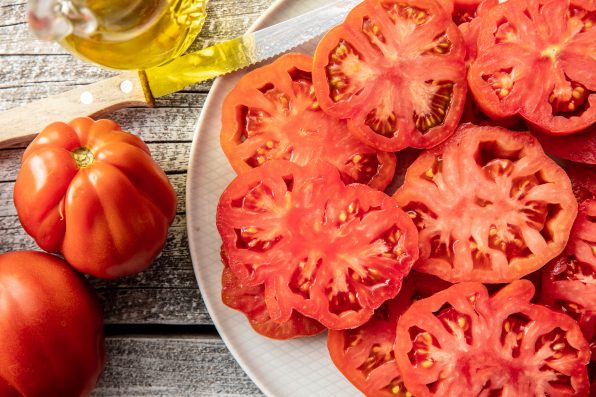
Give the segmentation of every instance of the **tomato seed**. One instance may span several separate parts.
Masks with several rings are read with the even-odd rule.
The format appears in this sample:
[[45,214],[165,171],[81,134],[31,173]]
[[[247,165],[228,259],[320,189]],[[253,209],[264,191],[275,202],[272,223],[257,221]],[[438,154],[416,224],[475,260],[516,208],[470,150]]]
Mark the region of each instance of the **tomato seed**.
[[421,366],[426,369],[427,369],[433,366],[434,365],[434,361],[431,359],[425,359],[421,364]]

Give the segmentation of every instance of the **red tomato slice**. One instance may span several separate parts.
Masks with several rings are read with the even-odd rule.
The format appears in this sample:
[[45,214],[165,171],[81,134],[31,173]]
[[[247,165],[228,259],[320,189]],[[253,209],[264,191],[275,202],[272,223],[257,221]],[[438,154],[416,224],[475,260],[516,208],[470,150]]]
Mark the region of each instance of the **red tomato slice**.
[[[593,170],[576,167],[568,170],[579,201],[579,212],[574,224],[568,244],[564,253],[546,266],[543,271],[541,302],[567,314],[577,320],[587,340],[591,342],[593,353],[596,354],[596,211],[596,174]],[[591,358],[596,361],[596,355]]]
[[348,128],[362,141],[381,150],[396,151],[409,146],[427,148],[438,144],[454,132],[462,112],[466,93],[464,54],[465,50],[462,36],[448,14],[433,0],[368,0],[353,9],[343,24],[329,32],[319,44],[316,50],[313,71],[313,78],[316,95],[323,110],[332,116],[348,120]]
[[596,18],[596,2],[589,0],[584,1],[510,0],[505,3],[495,6],[480,16],[480,30],[477,42],[478,56],[469,68],[468,81],[472,92],[482,110],[493,118],[504,118],[518,114],[544,132],[555,135],[564,135],[584,130],[596,121],[596,56],[596,29],[591,28]]
[[596,195],[596,168],[588,165],[570,164],[566,170],[572,184],[573,191],[578,203],[581,203],[587,199],[594,199]]
[[407,309],[413,301],[429,296],[450,286],[450,284],[431,275],[415,272],[411,272],[405,280],[402,289],[396,298],[386,302],[379,308],[368,322],[358,328],[339,331],[330,330],[328,334],[328,348],[330,356],[335,365],[351,383],[368,397],[411,397],[404,385],[395,360],[393,349],[395,339],[397,320]]
[[455,285],[428,298],[414,303],[398,320],[395,356],[407,388],[417,397],[436,396],[512,396],[528,397],[533,396],[588,396],[590,386],[586,367],[590,357],[589,347],[575,321],[568,316],[529,302],[535,292],[532,283],[526,280],[512,282],[490,298],[486,287],[479,283],[463,283]]
[[420,233],[420,258],[416,265],[417,270],[433,274],[451,282],[478,281],[489,283],[509,282],[537,270],[560,253],[565,246],[578,208],[568,177],[556,163],[545,155],[537,141],[527,133],[517,133],[498,127],[480,127],[465,123],[452,138],[441,146],[423,153],[408,169],[404,185],[394,195],[399,205],[410,214]]
[[295,310],[320,322],[330,329],[353,328],[367,321],[378,306],[398,293],[403,279],[418,256],[416,229],[408,217],[390,197],[381,192],[360,184],[344,185],[337,170],[327,163],[312,164],[305,167],[277,159],[236,178],[222,194],[217,211],[217,224],[230,267],[244,286],[264,285],[265,302],[271,319],[277,322],[287,321]]
[[294,311],[289,320],[282,323],[277,323],[271,320],[266,307],[264,296],[264,289],[262,285],[250,287],[242,285],[238,279],[228,267],[226,256],[222,249],[222,262],[224,265],[222,276],[222,300],[224,304],[231,308],[242,312],[247,318],[252,328],[258,333],[269,338],[281,340],[285,340],[303,336],[310,336],[318,334],[322,332],[326,329],[323,325],[312,319],[304,316]]
[[248,73],[227,96],[222,109],[221,145],[234,170],[240,174],[273,159],[286,159],[303,166],[317,159],[326,160],[339,169],[345,183],[359,182],[381,190],[385,189],[393,177],[396,160],[394,154],[380,151],[362,143],[349,133],[346,122],[327,115],[321,110],[315,97],[311,74],[312,68],[312,58],[302,54],[286,54],[270,64]]
[[498,0],[454,0],[454,9],[452,15],[452,19],[460,29],[462,24],[466,24],[470,22],[478,16],[479,6],[485,7],[486,4],[498,4]]
[[556,157],[577,162],[588,164],[596,164],[596,124],[586,130],[572,135],[562,136],[555,136],[542,133],[533,130],[532,133],[539,141],[546,152]]
[[477,55],[477,40],[482,27],[482,23],[479,15],[486,13],[492,7],[499,4],[499,0],[487,0],[481,1],[471,0],[469,1],[464,0],[456,2],[452,18],[458,27],[463,36],[466,48],[466,60],[468,63],[476,59]]

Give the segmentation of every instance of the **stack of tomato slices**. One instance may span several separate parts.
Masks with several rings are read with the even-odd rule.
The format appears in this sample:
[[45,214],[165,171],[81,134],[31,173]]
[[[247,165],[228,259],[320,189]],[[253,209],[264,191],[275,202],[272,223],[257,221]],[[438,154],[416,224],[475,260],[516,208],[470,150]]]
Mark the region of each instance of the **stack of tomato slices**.
[[328,350],[337,368],[366,396],[589,396],[596,350],[596,152],[596,4],[595,0],[363,0],[342,23],[322,38],[313,57],[291,53],[245,75],[225,99],[220,143],[238,176],[222,194],[217,211],[217,226],[222,238],[222,297],[225,304],[244,313],[256,332],[276,340],[310,336],[328,330]]

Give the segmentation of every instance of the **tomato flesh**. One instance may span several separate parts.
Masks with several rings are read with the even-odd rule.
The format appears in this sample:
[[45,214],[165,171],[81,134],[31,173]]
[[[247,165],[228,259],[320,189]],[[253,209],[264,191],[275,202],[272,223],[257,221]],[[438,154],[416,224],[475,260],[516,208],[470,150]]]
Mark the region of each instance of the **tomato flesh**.
[[294,311],[289,320],[282,323],[277,323],[271,320],[266,307],[264,296],[264,290],[262,285],[250,287],[242,285],[229,268],[227,258],[222,249],[222,262],[224,265],[222,276],[222,300],[225,305],[241,312],[246,316],[252,328],[258,333],[269,338],[281,340],[291,339],[298,337],[315,335],[323,332],[326,328],[315,320],[304,316]]
[[353,9],[343,24],[329,32],[318,45],[315,55],[313,74],[315,93],[323,110],[334,117],[347,118],[350,131],[365,143],[382,150],[397,151],[409,146],[424,148],[436,145],[452,134],[462,113],[466,90],[463,40],[455,25],[439,4],[431,1],[368,0]]
[[398,320],[395,350],[395,356],[407,388],[417,397],[434,396],[588,396],[589,384],[587,370],[590,354],[589,347],[576,322],[569,317],[540,305],[530,304],[535,289],[528,280],[519,280],[508,285],[490,298],[486,287],[479,283],[461,283],[413,304]]
[[305,165],[318,159],[329,161],[340,170],[343,180],[347,183],[358,182],[382,190],[390,183],[395,170],[395,155],[374,149],[360,142],[349,133],[346,122],[327,115],[321,110],[315,95],[312,80],[312,58],[306,55],[294,53],[284,55],[270,64],[248,73],[227,96],[222,109],[221,145],[236,172],[240,174],[274,159],[282,159]]
[[456,0],[454,3],[454,9],[452,14],[452,18],[458,27],[463,24],[471,22],[476,16],[478,7],[482,2],[481,0]]
[[270,317],[277,322],[287,321],[295,310],[320,322],[330,329],[352,328],[368,320],[378,306],[396,295],[401,286],[401,282],[418,256],[416,229],[407,216],[390,197],[381,192],[360,184],[344,185],[336,169],[327,163],[315,163],[303,167],[277,159],[236,178],[222,194],[217,211],[217,224],[230,267],[236,277],[246,286],[264,285],[265,301]]
[[559,158],[592,165],[596,164],[596,124],[586,130],[572,135],[560,136],[555,136],[535,131],[531,132],[539,141],[546,152]]
[[[596,352],[596,186],[596,172],[586,168],[575,167],[568,170],[579,201],[579,213],[575,221],[568,244],[564,253],[547,265],[543,270],[541,302],[569,315],[577,320],[587,340],[591,342],[593,352]],[[596,359],[593,355],[592,360]]]
[[497,127],[466,125],[461,126],[456,135],[438,148],[424,152],[408,169],[404,185],[393,195],[398,203],[412,218],[420,233],[420,258],[415,266],[416,270],[433,274],[451,282],[478,281],[489,283],[509,282],[537,270],[562,251],[567,241],[572,224],[577,212],[577,206],[568,177],[558,165],[545,155],[537,141],[527,133],[516,133]]
[[393,348],[398,317],[405,312],[412,302],[447,288],[450,284],[430,275],[415,272],[411,272],[405,279],[402,290],[395,298],[384,303],[367,323],[357,328],[339,331],[330,330],[328,334],[328,348],[330,356],[335,365],[350,382],[367,396],[392,397],[411,397],[402,380],[395,360]]
[[592,1],[580,1],[511,0],[494,6],[480,16],[477,43],[478,56],[470,66],[468,80],[472,92],[482,110],[493,118],[505,118],[518,114],[534,126],[549,134],[564,135],[584,130],[596,121],[596,78],[593,72],[596,68],[595,50],[596,32],[592,27],[596,13],[596,4]]

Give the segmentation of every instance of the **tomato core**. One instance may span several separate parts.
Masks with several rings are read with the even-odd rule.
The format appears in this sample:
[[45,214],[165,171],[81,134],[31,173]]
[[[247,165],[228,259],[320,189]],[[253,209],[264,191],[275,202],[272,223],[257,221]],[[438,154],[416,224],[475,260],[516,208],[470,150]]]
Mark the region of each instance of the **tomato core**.
[[78,168],[81,169],[86,168],[92,165],[94,161],[94,156],[92,152],[87,148],[83,147],[80,147],[72,151],[72,156],[76,163]]
[[560,53],[561,49],[559,45],[552,45],[543,50],[541,54],[541,55],[546,58],[550,58],[553,62],[556,62],[557,58]]

